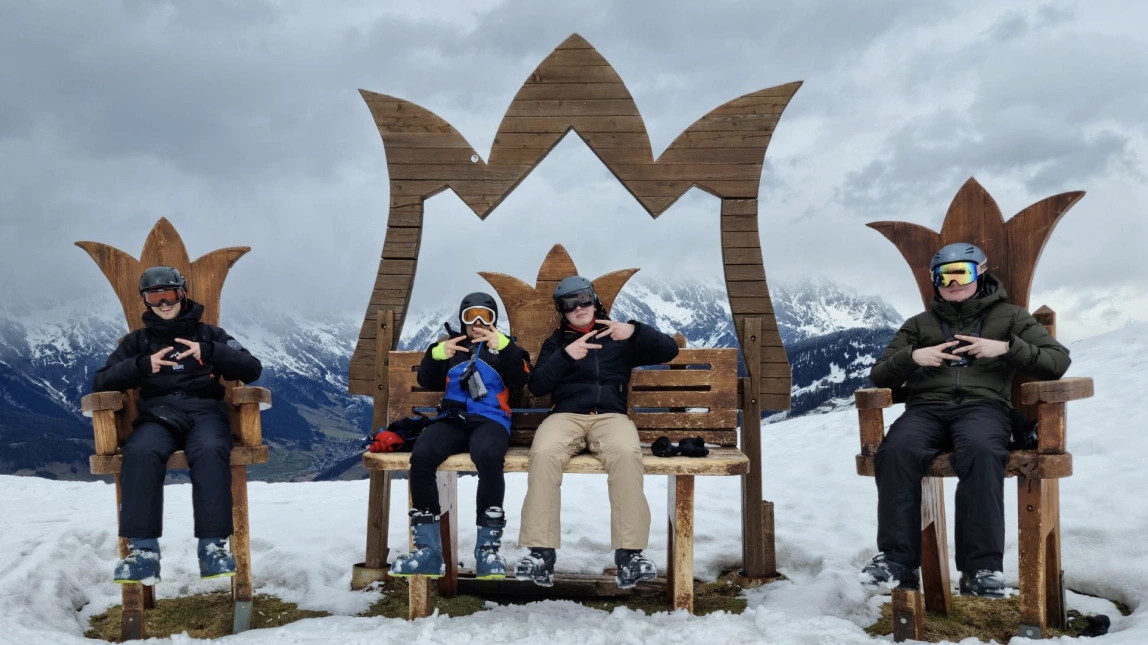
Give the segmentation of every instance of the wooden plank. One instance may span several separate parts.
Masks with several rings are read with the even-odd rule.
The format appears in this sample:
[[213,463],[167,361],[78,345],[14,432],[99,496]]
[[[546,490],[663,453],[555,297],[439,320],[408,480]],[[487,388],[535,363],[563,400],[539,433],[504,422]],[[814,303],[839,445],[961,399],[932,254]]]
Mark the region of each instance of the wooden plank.
[[443,555],[446,574],[437,581],[438,595],[445,598],[456,597],[458,589],[458,567],[457,556],[459,519],[457,493],[457,472],[436,472],[439,501],[441,509],[440,526],[440,537],[443,547]]
[[[762,329],[775,331],[779,328],[773,315],[772,301],[767,297],[752,298],[730,297],[729,301],[732,309],[735,313],[744,315],[759,314],[757,317],[761,319]],[[753,251],[760,254],[760,248],[744,249]]]
[[[429,181],[433,182],[444,181],[468,180],[510,182],[516,182],[532,169],[530,165],[490,165],[468,162],[462,163],[445,164],[421,163],[396,164],[389,172],[391,181]],[[417,227],[403,230],[418,231]]]
[[382,308],[375,310],[375,359],[373,379],[374,383],[373,413],[372,418],[372,432],[386,427],[388,423],[387,415],[390,391],[389,386],[389,371],[390,351],[394,344],[394,310]]
[[1066,450],[1066,418],[1065,403],[1043,403],[1038,406],[1038,452],[1045,454],[1063,454]]
[[[1013,450],[1010,454],[1006,467],[1006,477],[1021,476],[1044,479],[1057,479],[1071,476],[1073,470],[1071,453],[1043,455],[1034,450]],[[957,477],[951,465],[949,453],[943,453],[937,457],[926,471],[926,477]],[[863,476],[874,476],[872,456],[856,455],[857,473]]]
[[921,581],[923,586],[925,607],[929,611],[943,615],[948,615],[952,606],[948,560],[947,536],[943,486],[943,478],[923,478],[922,483],[921,525],[921,546],[922,550]]
[[233,532],[230,541],[230,546],[236,561],[236,573],[232,580],[233,602],[251,602],[253,597],[253,579],[251,567],[249,510],[246,466],[231,466],[231,492],[232,496]]
[[692,614],[694,607],[693,578],[694,524],[694,478],[690,476],[670,476],[668,487],[668,506],[672,531],[673,548],[670,557],[672,561],[672,584],[668,579],[667,584],[673,591],[671,602],[675,610],[683,609]]
[[758,182],[761,172],[761,164],[736,164],[728,163],[722,164],[647,163],[643,164],[619,164],[611,166],[610,170],[627,182],[636,181],[672,181],[709,182],[716,181],[739,182]]
[[535,70],[524,85],[553,83],[592,83],[615,82],[621,84],[621,80],[614,69],[609,66],[545,66]]
[[364,564],[366,568],[381,571],[387,569],[390,493],[391,476],[390,472],[372,470],[369,474],[369,491],[366,551]]
[[117,421],[115,412],[110,409],[100,409],[89,413],[93,421],[95,451],[97,455],[113,455],[118,448]]
[[559,66],[605,66],[609,64],[593,47],[577,49],[557,49],[548,56],[540,66],[544,67]]
[[1044,506],[1043,481],[1023,477],[1018,480],[1018,560],[1021,614],[1021,635],[1025,634],[1025,627],[1037,629],[1036,639],[1042,637],[1047,629],[1048,623],[1046,613],[1047,597],[1046,574],[1047,576],[1045,538],[1047,530]]
[[[687,425],[674,425],[670,426],[639,430],[639,441],[649,445],[662,436],[668,437],[672,442],[676,442],[684,438],[702,436],[707,444],[725,447],[736,447],[738,443],[738,436],[736,430],[722,430],[718,431],[707,429],[703,427],[691,427]],[[532,444],[535,426],[528,429],[515,428],[512,432],[511,441],[511,446],[524,446],[528,447]]]
[[903,642],[907,640],[925,641],[924,624],[924,602],[920,591],[899,589],[894,589],[892,594],[894,633],[894,642]]
[[[706,457],[695,458],[687,457],[654,457],[648,448],[643,448],[643,463],[645,475],[660,475],[727,476],[744,474],[749,467],[749,459],[736,448],[712,447]],[[410,453],[364,453],[362,465],[369,470],[409,470]],[[564,472],[577,474],[605,472],[601,462],[591,454],[583,453],[572,457]],[[529,446],[510,446],[504,461],[504,472],[527,472]],[[439,471],[464,472],[473,472],[477,469],[467,452],[449,457],[440,467]]]
[[563,133],[572,127],[579,132],[646,133],[646,128],[641,116],[544,116],[533,117],[519,116],[508,116],[503,118],[499,129],[499,133],[543,133],[548,132]]
[[246,403],[239,406],[238,416],[239,420],[239,445],[250,447],[258,446],[262,444],[260,404],[256,403]]
[[1077,377],[1073,378],[1064,378],[1054,381],[1036,381],[1024,383],[1021,388],[1023,404],[1034,404],[1039,402],[1058,403],[1089,398],[1094,395],[1093,379],[1089,377]]
[[624,84],[617,82],[588,82],[566,83],[549,82],[547,83],[530,83],[523,85],[513,100],[536,100],[621,99],[632,98]]
[[636,391],[629,393],[629,403],[631,407],[663,408],[707,407],[736,408],[736,392],[732,389],[727,390],[705,391]]
[[744,215],[735,215],[733,216],[722,216],[720,221],[723,238],[727,234],[739,233],[752,236],[756,239],[759,231],[756,216]]
[[[760,266],[763,264],[762,254],[759,246],[748,248],[722,248],[723,264],[728,265],[739,265],[752,264]],[[727,269],[727,279],[729,274]]]
[[701,388],[709,388],[713,379],[712,373],[708,370],[697,370],[693,369],[681,370],[653,370],[637,369],[632,372],[630,385],[633,392],[645,388],[665,389],[678,387]]
[[91,418],[94,412],[103,410],[112,411],[118,411],[123,409],[124,405],[124,394],[120,392],[95,392],[84,396],[81,400],[81,410],[83,415]]
[[1061,560],[1059,480],[1050,480],[1042,483],[1044,490],[1043,511],[1046,516],[1044,523],[1047,533],[1045,540],[1045,575],[1046,589],[1045,593],[1046,607],[1045,613],[1047,624],[1063,630],[1067,622],[1067,610]]
[[867,388],[854,391],[854,396],[856,407],[860,410],[871,410],[887,408],[893,406],[892,395],[892,390],[888,388]]
[[[231,465],[236,466],[266,463],[268,459],[268,449],[266,445],[252,447],[238,446],[233,448],[231,452]],[[92,474],[115,474],[121,472],[123,459],[121,454],[113,455],[92,455],[89,461]],[[184,451],[176,451],[168,461],[166,467],[170,470],[187,470],[189,466]]]
[[[718,130],[714,131],[693,131],[683,132],[675,143],[687,148],[753,148],[759,150],[763,150],[768,147],[772,133],[771,128],[759,131]],[[740,198],[752,200],[752,196]]]
[[883,409],[862,409],[858,408],[861,442],[861,450],[860,454],[868,456],[875,455],[884,437]]
[[121,627],[121,642],[132,640],[143,640],[146,636],[144,625],[144,602],[142,584],[129,583],[121,585],[122,596]]
[[608,116],[641,116],[633,99],[625,99],[562,99],[516,100],[512,102],[505,116],[510,117],[557,117]]
[[736,281],[765,280],[765,273],[762,263],[750,264],[735,264],[727,262],[724,265],[724,273],[727,284],[732,281]]

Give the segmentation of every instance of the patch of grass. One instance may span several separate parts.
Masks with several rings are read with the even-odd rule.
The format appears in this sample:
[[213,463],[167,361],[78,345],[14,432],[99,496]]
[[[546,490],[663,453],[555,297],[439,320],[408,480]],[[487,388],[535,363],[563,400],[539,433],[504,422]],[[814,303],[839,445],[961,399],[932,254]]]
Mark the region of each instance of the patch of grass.
[[[926,612],[925,617],[925,640],[931,642],[946,640],[957,642],[970,636],[986,642],[992,640],[1007,644],[1011,638],[1017,635],[1020,621],[1020,598],[1016,595],[1003,599],[992,599],[954,594],[952,598],[952,609],[948,617]],[[1046,630],[1045,638],[1053,638],[1065,635],[1076,638],[1087,624],[1085,618],[1077,611],[1069,610],[1066,629],[1060,630],[1050,627]],[[872,635],[893,634],[892,602],[883,605],[880,619],[864,631]]]
[[[219,638],[231,634],[233,619],[233,606],[230,592],[215,593],[157,600],[155,608],[144,612],[145,636],[162,638],[186,632],[193,638]],[[300,610],[297,606],[270,595],[258,594],[253,597],[252,629],[276,627],[307,618],[329,616],[327,612]],[[121,606],[117,605],[91,618],[89,631],[85,632],[85,637],[120,643],[121,625]]]
[[[733,582],[733,573],[711,582],[695,582],[695,615],[703,615],[723,611],[733,614],[741,614],[746,609],[747,601],[741,596],[742,588]],[[572,598],[571,600],[585,606],[606,611],[622,606],[635,610],[641,610],[648,614],[673,610],[664,592],[655,591],[623,598]],[[540,597],[516,598],[500,594],[484,598],[480,596],[458,594],[455,598],[443,598],[434,594],[434,604],[440,614],[456,617],[465,616],[484,610],[487,599],[503,604],[524,604],[540,601]],[[405,619],[408,615],[408,587],[405,579],[388,578],[382,585],[383,597],[372,605],[362,616],[379,616]]]

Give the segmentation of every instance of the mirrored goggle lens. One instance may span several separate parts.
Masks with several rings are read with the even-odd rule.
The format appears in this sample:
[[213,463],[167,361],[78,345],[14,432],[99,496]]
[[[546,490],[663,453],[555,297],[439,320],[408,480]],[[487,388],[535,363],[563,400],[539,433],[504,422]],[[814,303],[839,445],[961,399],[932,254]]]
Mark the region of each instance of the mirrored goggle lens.
[[592,294],[587,290],[581,290],[559,298],[557,302],[558,307],[561,312],[566,313],[573,311],[579,308],[593,306],[594,302]]
[[170,306],[179,302],[181,298],[180,290],[176,289],[168,289],[164,290],[143,292],[143,299],[147,305],[153,307],[166,305]]
[[933,277],[935,285],[939,287],[949,286],[955,284],[963,286],[971,284],[979,278],[976,262],[955,262],[946,264],[940,265],[934,269]]
[[463,311],[461,317],[464,324],[471,325],[480,320],[484,325],[493,325],[495,320],[495,315],[494,311],[486,307],[470,307]]

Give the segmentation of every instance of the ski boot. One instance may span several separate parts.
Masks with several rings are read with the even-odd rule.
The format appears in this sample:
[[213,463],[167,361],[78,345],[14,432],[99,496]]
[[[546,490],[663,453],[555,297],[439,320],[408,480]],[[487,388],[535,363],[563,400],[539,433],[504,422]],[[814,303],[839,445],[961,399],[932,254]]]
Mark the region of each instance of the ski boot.
[[506,574],[506,561],[499,553],[503,529],[506,523],[503,509],[498,507],[491,507],[485,510],[480,521],[474,554],[476,559],[475,576],[478,580],[497,579],[504,579]]
[[915,590],[919,589],[919,569],[909,567],[887,559],[883,553],[877,553],[862,570],[859,577],[862,584],[869,589],[878,591],[896,588]]
[[439,516],[433,514],[429,511],[413,509],[410,513],[410,531],[415,548],[412,552],[399,556],[389,569],[389,575],[396,577],[408,577],[419,575],[429,578],[442,578],[445,574],[445,563],[442,552]]
[[556,558],[555,549],[549,548],[531,547],[528,555],[517,562],[515,573],[516,579],[533,581],[537,585],[544,587],[553,587],[553,578],[554,566]]
[[235,576],[236,570],[236,560],[226,547],[224,538],[208,538],[199,540],[197,551],[198,556],[201,579],[212,579]]
[[115,584],[141,583],[150,586],[160,581],[160,552],[157,539],[129,539],[129,552],[127,556],[117,562],[113,575]]
[[616,549],[615,554],[615,562],[617,566],[616,582],[619,588],[626,589],[634,588],[639,581],[654,580],[657,576],[657,568],[654,562],[642,554],[641,550],[627,549]]

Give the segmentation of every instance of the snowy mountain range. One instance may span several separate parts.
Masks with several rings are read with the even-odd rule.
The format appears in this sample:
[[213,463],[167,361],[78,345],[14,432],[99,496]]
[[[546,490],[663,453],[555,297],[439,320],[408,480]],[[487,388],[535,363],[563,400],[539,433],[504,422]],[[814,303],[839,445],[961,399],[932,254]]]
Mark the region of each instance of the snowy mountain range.
[[[88,479],[87,460],[92,450],[90,422],[79,414],[79,399],[90,390],[91,377],[127,329],[116,302],[95,302],[80,308],[0,312],[0,472],[77,479]],[[263,376],[257,384],[272,390],[274,406],[263,414],[263,434],[272,451],[271,463],[251,469],[254,478],[273,480],[345,477],[361,449],[362,439],[370,430],[371,400],[346,394],[347,367],[362,320],[356,316],[329,317],[249,310],[226,317],[224,326],[264,363]],[[848,402],[851,391],[866,384],[868,367],[902,321],[900,314],[877,298],[860,296],[821,278],[804,283],[774,286],[771,291],[779,327],[794,371],[793,407],[787,417]],[[636,279],[628,284],[615,302],[613,318],[645,320],[668,332],[681,332],[692,347],[734,347],[736,340],[723,282],[716,280],[673,285]],[[400,349],[422,349],[442,336],[442,322],[456,320],[456,306],[445,305],[411,314],[400,341]]]

